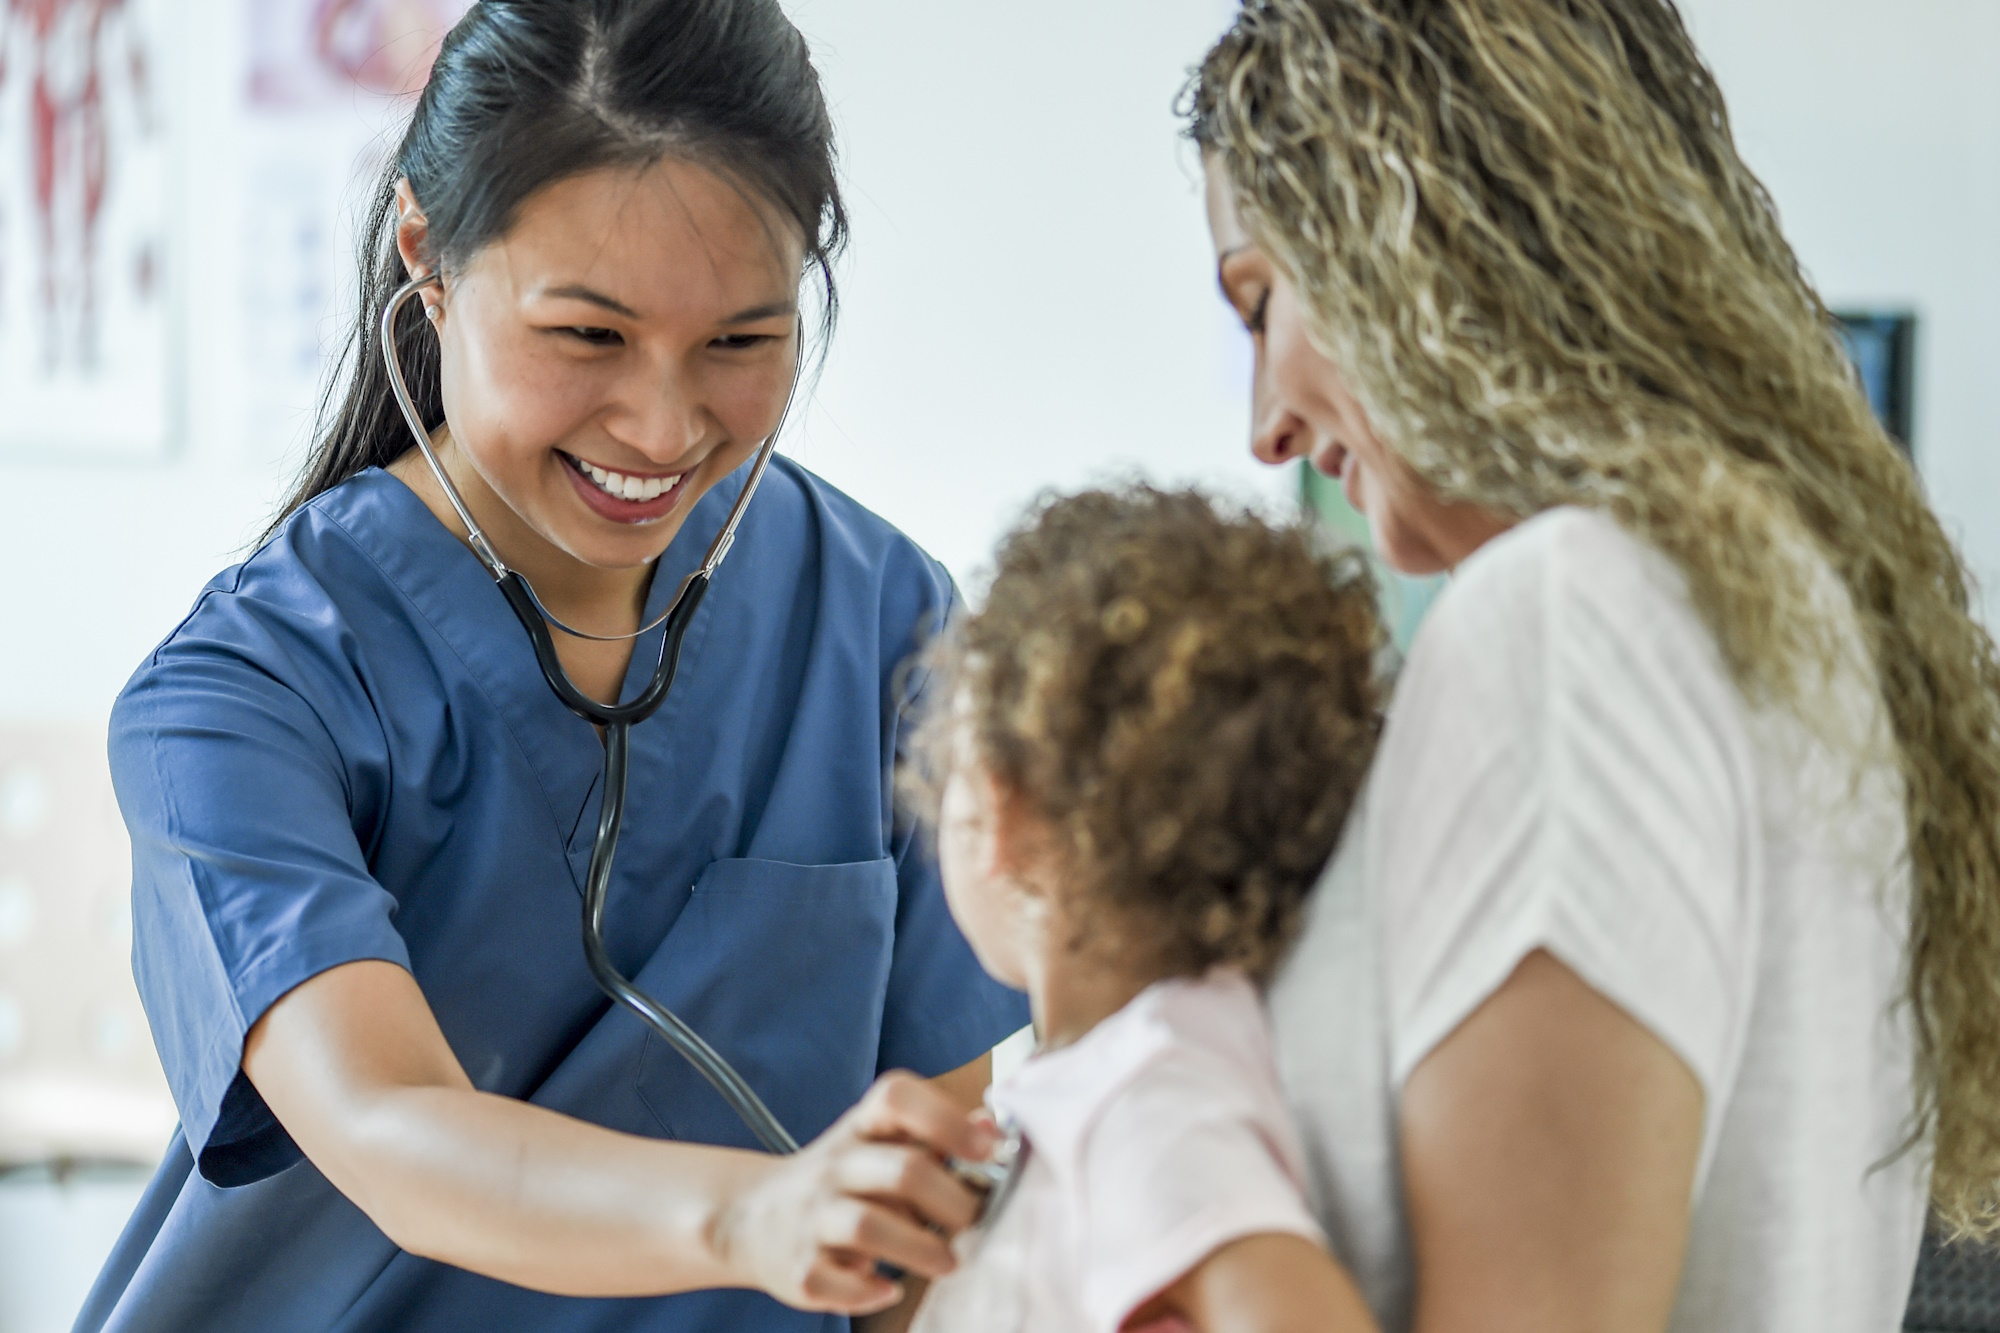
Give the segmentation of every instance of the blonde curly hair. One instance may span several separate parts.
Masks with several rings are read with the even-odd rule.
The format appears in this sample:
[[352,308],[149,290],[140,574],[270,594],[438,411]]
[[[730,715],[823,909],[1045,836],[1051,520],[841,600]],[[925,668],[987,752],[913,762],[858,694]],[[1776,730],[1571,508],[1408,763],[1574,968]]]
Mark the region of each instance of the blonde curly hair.
[[1817,697],[1843,665],[1843,630],[1813,586],[1820,556],[1845,584],[1884,700],[1904,786],[1913,896],[1906,982],[1920,1044],[1912,1144],[1932,1134],[1934,1205],[1955,1231],[1992,1235],[2000,1224],[2000,670],[1991,639],[1968,612],[1968,574],[1907,463],[1872,416],[1838,344],[1832,321],[1781,232],[1772,200],[1737,154],[1722,96],[1669,0],[1247,0],[1189,89],[1193,136],[1223,169],[1249,232],[1300,291],[1314,341],[1339,365],[1381,439],[1445,497],[1524,517],[1560,504],[1600,509],[1674,559],[1746,698],[1815,720]]
[[1330,855],[1372,759],[1382,708],[1377,661],[1383,642],[1371,577],[1358,551],[1322,552],[1305,524],[1277,527],[1191,491],[1137,485],[1043,498],[1001,545],[986,601],[932,642],[919,662],[928,671],[926,711],[899,780],[906,802],[929,824],[962,733],[993,778],[1032,816],[1051,856],[1051,881],[1090,940],[1169,975],[1191,975],[1223,962],[1266,977],[1296,932],[1308,894]]

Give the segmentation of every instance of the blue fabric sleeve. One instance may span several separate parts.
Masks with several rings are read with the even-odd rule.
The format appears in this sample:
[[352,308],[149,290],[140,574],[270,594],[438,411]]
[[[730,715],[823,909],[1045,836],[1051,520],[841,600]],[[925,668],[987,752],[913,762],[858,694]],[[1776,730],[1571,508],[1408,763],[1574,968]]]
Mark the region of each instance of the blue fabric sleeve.
[[[951,1071],[979,1057],[1030,1022],[1026,996],[991,978],[981,966],[949,913],[931,838],[905,818],[897,818],[891,851],[898,868],[899,897],[895,940],[883,1020],[878,1070],[907,1069],[929,1078]],[[910,730],[921,711],[925,682],[906,668],[920,642],[913,641],[887,658],[900,664],[890,677],[887,716],[896,732],[890,751],[901,763]],[[920,637],[932,634],[950,621],[957,603],[955,587],[941,567],[925,559],[930,581],[924,606],[912,620]]]
[[[329,727],[366,731],[377,725],[350,705],[330,720],[270,670],[271,649],[293,657],[325,634],[325,626],[295,625],[287,635],[211,598],[135,677],[114,708],[109,746],[115,788],[133,843],[134,972],[189,1146],[203,1177],[223,1187],[251,1183],[298,1161],[300,1153],[240,1071],[245,1035],[276,999],[322,971],[352,961],[374,958],[409,967],[408,953],[393,924],[394,900],[370,875],[351,812],[353,774]],[[365,752],[382,744],[372,737],[353,748]]]
[[947,1073],[981,1056],[1029,1022],[1027,997],[986,975],[949,914],[934,858],[922,840],[913,844],[899,862],[899,902],[896,935],[883,1020],[878,1070],[907,1069],[928,1078]]

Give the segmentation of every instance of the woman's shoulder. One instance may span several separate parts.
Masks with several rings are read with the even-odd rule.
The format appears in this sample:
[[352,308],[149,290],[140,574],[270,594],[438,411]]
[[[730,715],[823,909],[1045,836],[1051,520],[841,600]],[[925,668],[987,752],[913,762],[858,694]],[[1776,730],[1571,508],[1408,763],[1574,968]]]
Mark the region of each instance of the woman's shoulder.
[[1741,758],[1750,716],[1717,642],[1694,608],[1677,566],[1605,513],[1560,507],[1534,516],[1490,541],[1462,563],[1427,615],[1397,682],[1378,769],[1397,770],[1412,745],[1446,763],[1483,743],[1523,754],[1592,743],[1605,726],[1644,730],[1657,747],[1685,749],[1699,733]]
[[1718,671],[1723,669],[1718,649],[1688,596],[1685,579],[1670,559],[1603,512],[1565,505],[1534,515],[1486,543],[1459,566],[1427,617],[1417,643],[1418,652],[1459,657],[1475,649],[1489,656],[1497,669],[1519,655],[1542,656],[1558,645],[1565,653],[1614,657],[1643,644],[1650,653],[1670,647]]
[[891,522],[796,460],[777,454],[753,506],[776,500],[775,506],[792,510],[786,519],[810,519],[817,530],[815,534],[824,556],[866,567],[903,566],[941,572],[942,566]]
[[1561,505],[1531,516],[1484,544],[1456,569],[1447,601],[1462,602],[1534,598],[1554,590],[1685,601],[1684,582],[1667,558],[1602,511]]

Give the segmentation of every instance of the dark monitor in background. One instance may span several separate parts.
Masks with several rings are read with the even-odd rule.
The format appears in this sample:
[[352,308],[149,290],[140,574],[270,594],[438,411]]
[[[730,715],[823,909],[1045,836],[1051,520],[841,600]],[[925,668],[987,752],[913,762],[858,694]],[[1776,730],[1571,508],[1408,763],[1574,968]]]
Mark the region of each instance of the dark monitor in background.
[[1889,434],[1908,453],[1911,449],[1913,418],[1915,316],[1908,313],[1884,312],[1834,312],[1842,339],[1857,370],[1864,393]]

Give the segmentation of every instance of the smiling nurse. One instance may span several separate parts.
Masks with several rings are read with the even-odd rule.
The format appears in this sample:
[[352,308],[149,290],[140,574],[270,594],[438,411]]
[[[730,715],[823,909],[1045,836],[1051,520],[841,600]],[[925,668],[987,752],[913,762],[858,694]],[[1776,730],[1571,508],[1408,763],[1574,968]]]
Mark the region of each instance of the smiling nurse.
[[[705,1035],[807,1148],[769,1158],[701,1075],[598,992],[577,942],[578,898],[603,798],[601,737],[546,688],[532,649],[410,437],[389,388],[376,321],[408,277],[437,278],[396,315],[395,350],[442,468],[501,561],[526,577],[553,618],[598,636],[630,635],[657,618],[717,535],[791,392],[802,336],[801,275],[827,270],[844,235],[828,117],[804,43],[773,0],[480,0],[448,38],[364,232],[361,312],[340,394],[301,485],[258,553],[218,578],[120,696],[112,726],[113,774],[134,845],[135,968],[183,1126],[79,1319],[79,1330],[377,1329],[835,1330],[856,1313],[898,1317],[883,1261],[923,1278],[951,1267],[946,1235],[971,1219],[974,1197],[911,1139],[975,1158],[992,1146],[962,1115],[983,1089],[991,1045],[1026,1021],[1019,999],[986,980],[948,918],[932,864],[891,817],[907,655],[953,603],[949,577],[901,535],[800,468],[775,461],[685,636],[678,682],[663,711],[631,732],[629,810],[604,922],[612,963]],[[656,628],[633,639],[555,638],[562,666],[583,693],[607,702],[636,693],[661,653]]]

